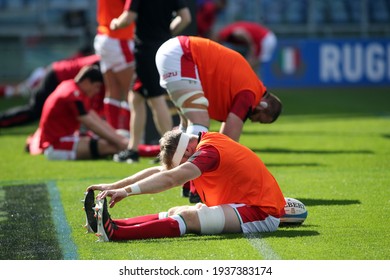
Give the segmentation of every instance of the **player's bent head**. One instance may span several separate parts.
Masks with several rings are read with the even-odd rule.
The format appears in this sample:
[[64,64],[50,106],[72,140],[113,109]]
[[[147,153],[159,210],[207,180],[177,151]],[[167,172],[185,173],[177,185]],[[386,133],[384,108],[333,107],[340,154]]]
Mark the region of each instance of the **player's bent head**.
[[81,82],[86,79],[89,79],[91,83],[98,82],[99,82],[103,83],[103,76],[98,66],[96,65],[91,65],[87,66],[84,66],[78,73],[75,78],[76,83],[77,82]]
[[277,120],[282,111],[282,104],[279,98],[273,94],[268,92],[266,92],[262,98],[260,102],[254,109],[249,117],[249,119],[253,122],[268,123],[272,123]]
[[173,157],[176,151],[178,145],[182,131],[178,129],[176,130],[167,131],[159,141],[160,147],[159,159],[162,164],[166,169],[170,169],[173,168]]

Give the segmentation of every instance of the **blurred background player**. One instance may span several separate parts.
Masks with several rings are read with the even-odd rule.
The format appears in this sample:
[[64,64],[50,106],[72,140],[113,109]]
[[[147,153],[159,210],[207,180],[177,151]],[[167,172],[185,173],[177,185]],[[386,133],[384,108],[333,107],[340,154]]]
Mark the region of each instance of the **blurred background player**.
[[[76,160],[83,159],[98,158],[113,154],[127,146],[128,139],[116,133],[115,130],[92,109],[92,97],[99,93],[103,84],[103,78],[98,66],[87,66],[82,68],[74,79],[63,81],[48,98],[44,105],[43,110],[38,129],[31,138],[27,146],[28,150],[31,154],[38,154],[43,152],[48,160]],[[81,133],[79,128],[82,124],[88,131]]]
[[228,46],[239,51],[242,47],[244,55],[255,72],[259,74],[259,68],[261,63],[265,63],[271,60],[277,45],[277,37],[270,29],[258,23],[246,21],[239,21],[227,25],[220,29],[215,36],[214,40],[222,44],[228,44]]
[[46,70],[45,67],[37,67],[37,68],[33,70],[31,74],[23,81],[15,85],[11,84],[8,84],[0,85],[0,97],[10,98],[11,97],[24,96],[28,97],[31,93],[37,86],[46,74]]
[[159,76],[155,62],[155,55],[161,44],[174,35],[178,34],[188,26],[191,21],[191,14],[185,0],[164,0],[166,1],[154,0],[145,1],[139,0],[126,0],[126,10],[119,17],[112,20],[111,25],[111,30],[120,30],[125,27],[136,23],[135,44],[135,53],[137,80],[133,91],[130,95],[129,102],[131,109],[130,141],[127,148],[114,156],[114,161],[131,163],[139,161],[139,153],[138,148],[141,143],[145,133],[145,126],[147,118],[145,100],[150,107],[155,125],[159,134],[162,135],[173,127],[173,122],[171,114],[166,101],[166,91],[159,85]]
[[213,28],[217,18],[218,13],[223,10],[226,6],[226,0],[197,0],[196,7],[196,14],[197,32],[198,36],[208,38],[211,36]]
[[[44,70],[44,75],[38,86],[35,87],[30,96],[28,104],[12,108],[0,113],[0,127],[8,127],[22,125],[30,123],[40,119],[44,103],[48,97],[63,80],[73,79],[84,66],[99,64],[100,56],[95,55],[76,57],[72,59],[67,59],[54,62]],[[100,114],[103,108],[97,110]],[[104,92],[104,87],[102,89]]]
[[133,51],[134,45],[133,37],[134,33],[134,24],[129,25],[123,29],[117,30],[110,29],[110,24],[111,20],[121,15],[124,9],[124,1],[120,0],[97,0],[97,19],[98,23],[97,32],[94,41],[95,52],[101,57],[100,67],[103,74],[106,91],[104,101],[104,112],[106,120],[116,129],[120,129],[129,130],[130,111],[127,103],[128,93],[130,89],[135,69],[135,64]]
[[[28,97],[34,92],[46,75],[50,65],[48,66],[43,66],[35,68],[27,78],[21,82],[15,85],[13,84],[8,84],[0,85],[0,97],[4,97],[8,98],[11,97],[24,96]],[[86,56],[92,55],[94,52],[92,47],[88,44],[78,49],[76,53],[65,59],[60,60],[71,60]]]

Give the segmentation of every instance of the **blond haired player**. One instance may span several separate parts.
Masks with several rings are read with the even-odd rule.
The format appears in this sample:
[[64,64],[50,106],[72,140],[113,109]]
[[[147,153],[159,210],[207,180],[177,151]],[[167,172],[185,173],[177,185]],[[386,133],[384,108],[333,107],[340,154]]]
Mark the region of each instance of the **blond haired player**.
[[[85,207],[89,227],[100,235],[101,241],[172,237],[178,237],[187,233],[206,234],[273,232],[277,230],[280,222],[280,217],[284,215],[285,199],[277,182],[261,160],[253,151],[222,134],[215,132],[205,132],[197,136],[184,133],[178,130],[166,132],[160,141],[161,150],[160,157],[162,165],[148,168],[129,177],[111,184],[103,184],[88,186]],[[111,208],[121,200],[133,195],[152,194],[165,191],[191,180],[204,202],[191,206],[180,206],[172,208],[165,212],[125,219],[111,219],[107,209],[106,196],[112,197],[109,203]],[[103,191],[98,195],[97,208],[94,201],[93,190]],[[95,218],[93,208],[98,210]]]

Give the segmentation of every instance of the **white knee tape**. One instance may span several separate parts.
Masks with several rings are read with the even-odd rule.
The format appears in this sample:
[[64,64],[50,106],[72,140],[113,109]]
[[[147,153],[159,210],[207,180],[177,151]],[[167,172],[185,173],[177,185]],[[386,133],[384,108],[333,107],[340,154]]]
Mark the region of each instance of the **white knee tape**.
[[206,205],[202,205],[202,207],[196,210],[199,218],[201,231],[201,234],[218,234],[222,233],[224,228],[225,222],[225,216],[222,207],[220,206],[207,207]]
[[181,108],[181,109],[183,113],[195,111],[207,111],[209,103],[207,99],[201,91],[193,91],[184,94],[174,101],[177,107]]

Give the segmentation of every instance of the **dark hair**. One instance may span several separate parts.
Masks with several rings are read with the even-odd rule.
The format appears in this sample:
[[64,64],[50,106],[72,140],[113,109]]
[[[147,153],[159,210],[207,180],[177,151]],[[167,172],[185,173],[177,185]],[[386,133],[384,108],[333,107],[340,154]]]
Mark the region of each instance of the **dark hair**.
[[273,94],[269,93],[271,97],[268,102],[270,103],[270,115],[272,116],[272,120],[271,123],[277,120],[282,111],[282,103],[278,97]]
[[89,79],[92,83],[95,82],[103,82],[103,76],[98,66],[96,65],[89,65],[91,66],[86,66],[81,69],[76,76],[75,79],[76,82],[80,82],[86,79]]

